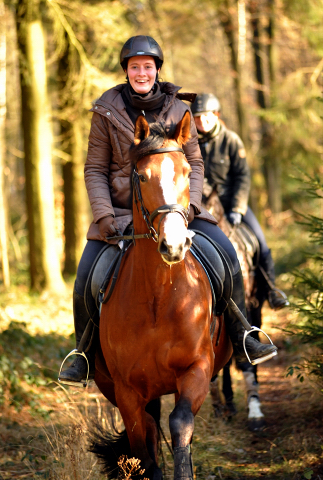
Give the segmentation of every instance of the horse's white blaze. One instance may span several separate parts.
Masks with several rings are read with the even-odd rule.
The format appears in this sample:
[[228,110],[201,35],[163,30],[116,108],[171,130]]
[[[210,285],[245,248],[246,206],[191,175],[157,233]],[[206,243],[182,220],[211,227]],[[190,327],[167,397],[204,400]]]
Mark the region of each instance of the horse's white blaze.
[[174,178],[175,176],[174,164],[173,160],[169,157],[165,157],[161,164],[161,178],[160,182],[166,204],[176,204],[177,201]]
[[[177,213],[171,213],[166,216],[164,224],[164,233],[167,243],[175,248],[185,243],[187,235],[187,229],[183,217]],[[161,164],[161,178],[160,183],[164,197],[165,204],[174,204],[178,203],[174,179],[175,175],[174,162],[170,157],[165,157]]]
[[259,400],[255,397],[251,397],[251,398],[248,405],[249,411],[248,418],[259,418],[264,417],[264,416],[261,410],[261,404]]

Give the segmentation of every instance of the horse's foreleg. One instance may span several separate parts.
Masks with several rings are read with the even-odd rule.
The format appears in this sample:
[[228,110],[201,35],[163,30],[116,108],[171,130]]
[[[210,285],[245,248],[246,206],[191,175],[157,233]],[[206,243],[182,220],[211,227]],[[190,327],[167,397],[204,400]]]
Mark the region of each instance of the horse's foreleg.
[[209,382],[208,369],[202,363],[199,365],[195,364],[191,369],[178,379],[178,400],[174,409],[170,415],[169,422],[171,436],[174,453],[174,480],[193,480],[193,472],[190,447],[192,440],[194,428],[194,418],[202,404],[208,392]]
[[147,448],[147,439],[149,443],[149,450],[154,457],[157,452],[157,430],[155,422],[152,416],[145,411],[145,402],[134,390],[120,383],[116,387],[116,396],[117,404],[124,422],[130,445],[132,456],[142,461],[140,467],[145,470],[144,477],[154,480],[159,480],[161,477],[161,471],[157,467],[155,459],[152,458]]

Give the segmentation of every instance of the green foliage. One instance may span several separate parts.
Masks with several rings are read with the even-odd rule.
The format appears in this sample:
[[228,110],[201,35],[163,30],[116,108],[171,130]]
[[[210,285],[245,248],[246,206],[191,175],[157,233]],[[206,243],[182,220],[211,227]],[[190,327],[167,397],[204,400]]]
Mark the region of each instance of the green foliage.
[[[44,408],[42,404],[42,399],[43,395],[37,387],[48,385],[57,378],[57,366],[50,367],[57,357],[62,358],[66,355],[69,348],[64,348],[59,344],[62,344],[62,338],[58,335],[31,335],[28,331],[25,323],[21,322],[12,321],[7,329],[0,334],[1,353],[0,358],[0,405],[4,405],[7,402],[19,412],[26,406],[32,414],[47,417],[51,414],[51,410]],[[41,365],[44,360],[46,367]]]
[[[323,218],[309,214],[300,214],[301,219],[299,223],[306,228],[310,236],[310,245],[306,251],[308,260],[306,267],[296,269],[295,274],[295,288],[297,292],[297,300],[293,305],[295,309],[300,315],[299,319],[296,324],[289,325],[288,331],[294,335],[304,344],[308,345],[310,348],[301,367],[290,367],[287,375],[292,375],[297,370],[303,369],[308,374],[315,377],[317,383],[323,387],[323,270],[322,266],[323,254],[322,248],[323,242]],[[301,189],[310,197],[322,201],[323,197],[323,183],[321,179],[318,175],[311,176],[305,174],[305,186]],[[297,376],[301,381],[302,377],[300,372]]]

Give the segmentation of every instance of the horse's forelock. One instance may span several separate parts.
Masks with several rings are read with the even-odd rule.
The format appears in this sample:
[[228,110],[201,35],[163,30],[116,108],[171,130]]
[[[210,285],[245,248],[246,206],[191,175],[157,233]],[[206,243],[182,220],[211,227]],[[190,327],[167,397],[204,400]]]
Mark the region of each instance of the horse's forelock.
[[150,151],[161,147],[166,140],[171,139],[174,133],[176,128],[176,124],[172,124],[169,126],[165,126],[164,124],[156,122],[149,125],[150,133],[148,137],[142,141],[137,145],[133,143],[130,150],[131,157],[133,162],[136,163],[142,157],[150,153]]

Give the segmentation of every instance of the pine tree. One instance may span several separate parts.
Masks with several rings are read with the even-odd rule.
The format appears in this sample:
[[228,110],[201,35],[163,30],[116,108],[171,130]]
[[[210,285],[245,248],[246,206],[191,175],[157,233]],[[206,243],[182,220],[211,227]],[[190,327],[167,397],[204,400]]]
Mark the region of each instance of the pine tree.
[[[310,347],[302,365],[297,367],[298,370],[303,370],[297,376],[302,379],[303,372],[315,378],[315,382],[319,385],[323,393],[323,218],[321,217],[309,214],[300,215],[300,219],[299,224],[305,227],[309,233],[310,239],[310,244],[306,253],[309,261],[307,267],[295,270],[295,281],[294,285],[298,294],[298,298],[294,305],[295,310],[300,314],[297,323],[289,326],[288,331],[297,336],[302,343]],[[305,175],[305,185],[303,188],[307,196],[322,202],[323,198],[323,179],[318,175]],[[290,367],[289,374],[294,372],[295,367]]]

